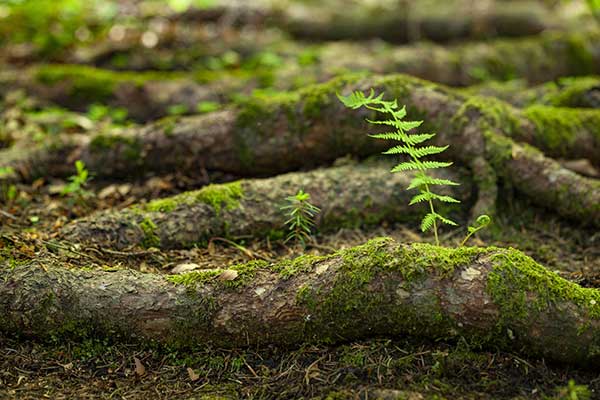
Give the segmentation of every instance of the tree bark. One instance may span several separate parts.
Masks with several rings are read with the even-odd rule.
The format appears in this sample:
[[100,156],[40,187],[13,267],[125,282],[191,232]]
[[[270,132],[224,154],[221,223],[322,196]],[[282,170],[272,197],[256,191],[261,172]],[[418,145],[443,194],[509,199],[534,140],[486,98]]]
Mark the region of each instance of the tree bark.
[[409,2],[401,2],[393,7],[381,6],[344,4],[343,14],[340,11],[339,4],[314,4],[306,6],[299,3],[276,6],[272,8],[237,4],[217,7],[207,10],[193,8],[183,13],[171,15],[171,20],[192,22],[225,20],[228,24],[238,26],[247,24],[275,26],[299,38],[314,40],[359,40],[377,38],[396,43],[405,43],[421,40],[444,42],[463,39],[472,39],[509,36],[520,36],[533,35],[551,27],[559,27],[565,23],[538,2],[514,3],[509,6],[473,8],[473,3],[466,1],[453,1],[451,2],[439,2],[435,8],[429,3],[425,4]]
[[[315,52],[315,64],[302,68],[302,75],[309,81],[324,81],[338,74],[340,70],[368,70],[379,73],[402,72],[433,81],[456,86],[470,85],[493,79],[501,80],[520,78],[532,83],[544,82],[565,76],[600,74],[600,35],[597,31],[583,34],[545,34],[535,38],[445,47],[426,45],[392,49],[374,45],[350,43],[336,43],[320,46]],[[198,103],[205,101],[227,102],[233,94],[248,93],[260,85],[260,80],[232,74],[223,79],[216,79],[212,74],[117,72],[76,65],[49,65],[25,70],[5,70],[0,76],[0,94],[15,88],[22,88],[38,98],[78,110],[84,110],[92,103],[101,102],[127,109],[131,117],[139,121],[147,121],[168,115],[172,106],[183,106],[184,113],[195,113]],[[287,90],[297,73],[297,60],[301,52],[293,45],[292,55],[282,56],[286,67],[262,71],[275,88]],[[599,103],[593,91],[579,100],[572,99],[576,104]],[[505,95],[518,104],[537,94],[527,92],[523,95]],[[548,99],[552,105],[563,106],[559,96],[559,100]],[[555,60],[549,66],[546,60]],[[487,90],[495,94],[498,90]],[[140,68],[137,64],[130,68]]]
[[[190,192],[117,211],[104,211],[76,221],[62,229],[61,238],[74,243],[88,243],[111,248],[122,248],[139,245],[166,248],[179,248],[205,244],[211,237],[235,237],[242,236],[283,238],[288,234],[285,222],[290,216],[280,208],[288,203],[284,200],[301,189],[310,194],[312,203],[321,209],[315,220],[318,231],[325,231],[348,227],[376,225],[384,221],[393,222],[415,222],[428,211],[424,204],[408,206],[409,201],[417,192],[405,190],[411,180],[408,174],[390,174],[391,163],[371,163],[363,165],[350,165],[299,173],[292,173],[262,180],[245,180],[234,183],[210,186],[194,192]],[[437,176],[456,181],[462,185],[442,189],[440,193],[453,196],[468,205],[472,190],[468,175],[459,173],[455,170],[440,171]],[[446,207],[444,212],[459,211],[460,207]]]
[[125,108],[130,118],[139,122],[146,122],[170,115],[174,107],[179,108],[179,114],[197,114],[198,105],[203,102],[225,103],[229,101],[229,95],[233,93],[249,92],[256,87],[256,82],[235,76],[230,78],[226,75],[208,82],[195,81],[193,74],[149,72],[118,72],[77,65],[45,65],[24,70],[5,70],[0,75],[0,96],[11,90],[24,89],[30,96],[43,101],[53,103],[77,111],[86,111],[91,104],[100,103],[113,107]]
[[279,20],[283,21],[282,28],[297,37],[314,40],[361,40],[371,38],[379,38],[396,43],[406,43],[418,40],[428,40],[436,42],[446,42],[456,40],[511,36],[520,36],[533,35],[541,32],[550,25],[559,25],[553,17],[539,4],[532,3],[516,5],[507,8],[488,7],[478,10],[474,9],[471,3],[466,2],[459,5],[458,11],[456,2],[450,6],[442,3],[432,9],[429,4],[425,7],[416,2],[405,2],[390,10],[385,7],[376,10],[362,9],[358,7],[346,9],[341,13],[339,9],[320,10],[312,8],[312,17],[308,12],[310,7],[295,13],[288,12]]
[[524,81],[520,80],[507,82],[503,83],[499,82],[495,82],[479,85],[465,89],[465,92],[470,95],[481,95],[498,98],[511,104],[518,107],[524,107],[534,105],[543,105],[559,107],[578,108],[600,108],[600,78],[593,76],[591,77],[565,78],[560,80],[529,88]]
[[[64,152],[65,147],[74,146],[66,160],[82,159],[96,176],[116,178],[177,170],[196,175],[216,172],[240,176],[264,176],[325,164],[348,154],[364,157],[375,154],[389,147],[389,143],[372,139],[365,134],[374,130],[364,122],[364,117],[377,118],[372,112],[345,109],[335,96],[337,92],[346,94],[354,90],[373,89],[408,105],[410,118],[426,120],[423,129],[439,133],[434,141],[442,145],[450,144],[447,157],[471,168],[481,196],[488,196],[489,200],[479,204],[478,209],[493,213],[494,191],[499,177],[511,184],[520,192],[530,195],[537,204],[557,210],[562,216],[600,226],[600,182],[580,176],[565,169],[533,148],[519,143],[515,140],[532,143],[544,150],[547,155],[586,158],[593,162],[600,160],[600,124],[572,125],[552,116],[563,109],[539,109],[520,111],[498,100],[465,96],[445,87],[402,75],[368,78],[342,77],[325,84],[317,85],[271,98],[254,98],[239,109],[160,122],[122,135],[99,135],[92,138],[83,138],[75,145],[56,144],[50,153]],[[64,165],[44,165],[29,154],[22,154],[1,166],[9,166],[22,175],[30,174],[32,169],[57,177],[64,169]],[[597,119],[598,110],[587,110],[585,114]],[[569,115],[579,115],[577,111],[567,110]]]
[[127,271],[109,272],[56,268],[41,261],[0,270],[0,329],[6,333],[47,338],[121,336],[174,345],[211,345],[221,347],[239,347],[263,345],[293,346],[314,342],[332,343],[370,337],[409,335],[448,340],[465,339],[474,345],[508,350],[546,358],[558,362],[593,365],[599,361],[600,329],[600,294],[597,289],[584,289],[559,277],[516,250],[495,248],[470,248],[448,249],[422,244],[404,245],[387,238],[378,240],[325,257],[305,257],[273,264],[255,262],[229,268],[237,273],[212,270],[171,277]]

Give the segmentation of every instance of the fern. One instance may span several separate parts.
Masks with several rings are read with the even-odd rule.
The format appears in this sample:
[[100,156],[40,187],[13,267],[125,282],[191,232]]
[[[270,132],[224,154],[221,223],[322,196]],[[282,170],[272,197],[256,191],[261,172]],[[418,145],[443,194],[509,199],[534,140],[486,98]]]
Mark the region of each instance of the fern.
[[366,120],[372,124],[394,127],[395,131],[368,135],[374,138],[399,142],[400,144],[392,147],[382,154],[400,155],[407,158],[392,168],[391,172],[417,171],[406,190],[416,189],[420,192],[413,197],[409,204],[427,203],[429,211],[421,221],[421,230],[425,232],[432,229],[434,233],[436,244],[439,245],[438,228],[438,223],[456,226],[456,223],[437,212],[433,202],[454,203],[459,203],[460,201],[450,196],[438,194],[431,190],[433,186],[456,185],[459,184],[447,179],[435,178],[427,174],[429,170],[449,167],[453,163],[428,160],[423,160],[424,157],[443,153],[449,146],[442,146],[422,145],[434,137],[436,133],[408,133],[412,130],[421,126],[424,121],[409,121],[403,120],[407,113],[405,106],[400,107],[396,100],[390,101],[383,100],[383,93],[377,96],[372,88],[368,96],[358,90],[347,96],[337,95],[340,100],[347,108],[358,109],[362,107],[387,115],[389,119],[381,120]]

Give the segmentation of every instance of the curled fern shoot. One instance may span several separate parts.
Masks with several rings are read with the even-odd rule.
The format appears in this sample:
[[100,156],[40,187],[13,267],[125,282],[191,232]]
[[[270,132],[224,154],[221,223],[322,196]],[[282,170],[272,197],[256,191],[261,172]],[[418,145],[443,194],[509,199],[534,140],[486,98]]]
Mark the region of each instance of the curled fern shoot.
[[469,226],[468,229],[468,233],[461,243],[460,246],[464,246],[464,245],[472,235],[476,233],[478,231],[488,226],[491,222],[491,218],[487,215],[484,214],[479,216],[476,220],[476,225],[474,226]]
[[430,160],[425,160],[424,157],[440,154],[446,150],[448,146],[435,146],[422,144],[434,137],[436,133],[409,133],[413,130],[421,126],[424,121],[410,121],[402,119],[407,115],[406,106],[399,107],[397,100],[387,101],[383,99],[384,93],[376,95],[372,88],[368,96],[360,91],[356,91],[347,96],[337,95],[341,102],[348,108],[357,109],[363,107],[386,115],[388,119],[378,120],[366,120],[371,124],[391,127],[391,131],[369,135],[375,139],[392,140],[400,143],[387,150],[382,154],[399,155],[404,158],[397,165],[392,168],[391,172],[399,172],[414,171],[415,174],[406,190],[416,189],[420,192],[413,197],[409,204],[427,203],[429,210],[420,223],[423,232],[433,229],[436,244],[439,246],[438,223],[456,226],[455,222],[437,212],[434,202],[451,203],[459,203],[460,201],[450,196],[435,193],[432,188],[438,186],[459,184],[447,179],[435,178],[428,174],[429,170],[449,167],[453,163]]
[[299,190],[296,195],[287,197],[286,200],[286,205],[280,208],[288,213],[288,218],[285,224],[288,229],[288,235],[284,243],[286,243],[291,240],[298,240],[304,247],[311,234],[311,232],[314,226],[314,217],[320,212],[319,208],[310,203],[310,194],[306,193],[302,190]]

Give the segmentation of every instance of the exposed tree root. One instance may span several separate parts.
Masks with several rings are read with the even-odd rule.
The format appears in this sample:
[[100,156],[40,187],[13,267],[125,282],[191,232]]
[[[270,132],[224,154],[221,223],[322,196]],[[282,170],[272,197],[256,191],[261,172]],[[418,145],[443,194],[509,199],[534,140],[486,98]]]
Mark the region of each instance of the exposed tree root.
[[341,69],[360,70],[367,70],[379,73],[390,73],[401,72],[436,82],[457,86],[467,86],[490,80],[507,80],[520,78],[534,84],[547,82],[560,77],[600,74],[600,32],[592,31],[578,34],[568,34],[551,32],[524,39],[509,39],[466,44],[447,47],[423,44],[413,46],[389,48],[380,46],[367,47],[356,43],[333,43],[323,47],[320,53],[319,68],[333,72]]
[[[405,174],[389,174],[390,164],[369,164],[367,165],[351,165],[300,173],[293,173],[262,180],[247,180],[226,184],[209,186],[194,192],[187,192],[174,197],[156,200],[145,205],[135,206],[126,210],[102,212],[76,221],[65,228],[61,236],[71,242],[93,243],[106,247],[121,248],[138,245],[166,248],[179,248],[206,243],[212,237],[240,237],[244,236],[282,238],[287,234],[285,223],[288,215],[280,209],[285,204],[285,198],[302,189],[311,195],[311,202],[321,208],[316,220],[317,228],[322,231],[344,227],[355,227],[378,224],[383,221],[400,222],[417,221],[427,210],[418,206],[407,206],[414,193],[405,190],[411,180]],[[466,176],[461,177],[456,173],[444,172],[440,175],[464,184],[453,187],[447,193],[467,203],[471,194],[471,186]]]
[[179,21],[224,21],[231,25],[258,24],[268,24],[286,31],[297,37],[315,40],[361,40],[367,38],[379,38],[397,43],[404,43],[420,40],[427,40],[445,42],[460,39],[486,38],[500,36],[521,36],[537,34],[547,28],[560,26],[564,23],[538,2],[514,2],[508,7],[490,7],[490,3],[478,8],[468,1],[447,1],[437,3],[434,8],[431,3],[403,2],[392,7],[379,3],[375,4],[338,2],[307,5],[297,2],[281,2],[271,7],[267,6],[240,4],[226,4],[207,9],[192,9],[180,14],[174,14],[169,19]]
[[473,345],[503,348],[560,362],[591,365],[598,362],[600,341],[600,294],[597,289],[584,289],[559,277],[516,250],[495,248],[470,248],[448,249],[423,244],[403,245],[388,239],[380,239],[325,257],[305,257],[273,264],[259,262],[171,277],[127,271],[112,272],[72,270],[46,265],[42,262],[0,269],[0,329],[5,332],[41,337],[57,337],[103,335],[121,335],[177,345],[204,344],[226,347],[265,345],[292,346],[307,342],[338,342],[360,338],[406,334],[448,340],[463,338]]
[[[426,122],[425,128],[438,132],[437,143],[451,145],[448,155],[454,160],[472,168],[481,197],[478,209],[493,212],[496,183],[499,177],[521,192],[530,195],[537,204],[555,209],[563,216],[600,226],[600,182],[574,174],[540,153],[509,138],[534,144],[550,156],[587,158],[593,162],[600,160],[600,136],[597,110],[575,110],[537,106],[520,111],[498,100],[478,97],[466,97],[450,89],[406,76],[399,75],[373,78],[343,77],[324,84],[270,98],[255,98],[239,109],[157,123],[124,135],[102,135],[83,139],[75,145],[56,144],[48,150],[50,160],[72,147],[67,160],[81,159],[100,177],[128,177],[149,172],[160,173],[175,170],[186,171],[194,176],[215,172],[243,176],[271,175],[330,162],[347,154],[365,156],[377,153],[390,144],[369,138],[366,134],[369,130],[364,121],[365,117],[375,117],[372,113],[346,110],[335,96],[336,92],[348,93],[352,90],[367,90],[372,87],[410,106],[410,118],[423,118]],[[45,175],[63,175],[64,165],[44,164],[30,154],[21,154],[2,166],[10,166],[22,176],[35,176],[31,171],[45,171]],[[587,122],[574,124],[575,117]]]
[[[507,40],[450,47],[424,45],[402,48],[385,48],[363,44],[337,43],[321,46],[315,50],[315,64],[302,69],[302,74],[308,81],[324,81],[344,70],[369,70],[381,73],[401,72],[449,85],[467,85],[490,79],[521,78],[530,82],[543,82],[564,76],[600,73],[600,35],[597,31],[583,34],[545,34],[535,38],[519,40]],[[24,88],[35,97],[81,111],[92,103],[101,102],[114,106],[125,107],[134,119],[146,121],[167,115],[175,105],[184,113],[194,113],[199,103],[206,101],[224,102],[240,92],[248,93],[259,85],[259,79],[251,79],[243,75],[228,74],[225,79],[216,79],[217,74],[150,73],[116,72],[75,65],[49,65],[17,71],[5,70],[0,76],[0,94],[15,88]],[[484,93],[497,94],[519,105],[544,94],[548,105],[565,106],[581,106],[600,103],[591,80],[571,83],[565,88],[547,85],[536,91],[513,92],[496,88],[486,89]],[[280,69],[257,71],[258,77],[262,73],[279,89],[289,89],[291,80],[298,72],[297,59],[303,49],[297,48]],[[549,59],[558,61],[548,64]]]
[[[45,65],[24,70],[5,70],[0,75],[0,95],[15,89],[23,89],[33,97],[79,111],[85,111],[91,104],[101,103],[114,107],[122,107],[128,111],[128,116],[138,121],[155,120],[168,115],[174,107],[178,107],[181,113],[192,113],[197,112],[198,105],[206,101],[222,103],[229,100],[229,94],[245,89],[249,91],[256,85],[248,79],[226,76],[217,80],[212,76],[197,76],[173,73],[141,72],[117,72],[76,65]],[[207,78],[211,78],[211,82],[201,82]]]
[[525,82],[521,80],[515,81],[510,81],[505,83],[495,82],[479,85],[465,89],[465,93],[483,95],[498,98],[518,107],[528,106],[536,104],[560,107],[583,108],[600,108],[600,77],[594,76],[589,77],[571,78],[560,79],[558,82],[551,82],[531,88],[528,88]]

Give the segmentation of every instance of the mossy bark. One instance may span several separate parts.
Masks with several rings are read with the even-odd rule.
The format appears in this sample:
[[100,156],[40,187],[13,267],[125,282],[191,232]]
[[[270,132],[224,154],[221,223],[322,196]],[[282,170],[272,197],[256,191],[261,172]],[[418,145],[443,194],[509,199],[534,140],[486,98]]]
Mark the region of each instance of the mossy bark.
[[[314,59],[299,72],[298,61],[307,50],[293,43],[289,44],[290,49],[278,55],[283,65],[253,69],[254,79],[242,72],[234,73],[224,71],[188,73],[144,73],[127,71],[117,72],[76,65],[52,65],[33,68],[23,71],[4,71],[0,76],[0,94],[17,87],[25,88],[31,94],[42,99],[80,110],[95,102],[104,102],[114,106],[125,107],[134,119],[145,121],[167,115],[174,105],[192,114],[201,101],[225,101],[241,91],[247,93],[261,85],[287,90],[301,82],[321,82],[338,75],[340,71],[365,70],[380,73],[405,73],[433,81],[456,86],[470,85],[490,80],[522,79],[531,83],[547,82],[560,77],[600,74],[600,32],[593,31],[579,34],[548,33],[527,39],[505,40],[445,47],[426,44],[398,48],[364,43],[334,43],[315,46],[309,51]],[[584,95],[582,99],[548,98],[550,105],[564,106],[566,102],[598,102],[592,91],[590,99]],[[147,65],[139,65],[138,57],[132,56],[131,69],[157,67],[150,59]],[[530,98],[536,94],[528,92],[514,97],[514,102],[522,102],[521,97]]]
[[594,76],[589,77],[567,78],[533,87],[527,87],[527,83],[522,80],[515,80],[503,83],[501,82],[495,82],[479,85],[465,89],[466,93],[472,95],[481,95],[498,98],[515,106],[520,107],[534,105],[542,105],[559,107],[578,108],[600,108],[600,77]]
[[342,42],[325,45],[320,49],[318,69],[321,75],[326,74],[332,76],[341,70],[367,70],[379,73],[392,73],[401,72],[429,80],[454,86],[467,86],[491,80],[505,81],[515,79],[523,79],[531,84],[541,84],[561,77],[600,74],[600,31],[590,31],[581,33],[570,33],[548,32],[531,38],[515,39],[501,39],[487,42],[469,43],[453,46],[439,46],[431,44],[421,44],[403,47],[391,47]]
[[343,3],[343,12],[340,2],[305,5],[297,2],[292,4],[275,4],[271,7],[262,7],[258,5],[248,5],[218,6],[206,9],[192,9],[180,14],[171,16],[171,20],[184,21],[217,21],[222,18],[235,25],[254,24],[268,24],[282,29],[299,38],[315,40],[356,40],[378,38],[397,43],[405,43],[420,40],[443,42],[462,39],[477,39],[504,36],[521,36],[537,34],[550,27],[559,27],[563,21],[538,2],[512,2],[511,7],[489,5],[476,9],[470,1],[457,0],[424,3],[401,1],[394,5],[384,4]]
[[[212,237],[237,237],[244,236],[282,238],[287,235],[286,221],[289,216],[280,208],[286,204],[285,199],[301,189],[311,195],[311,202],[322,209],[315,221],[317,230],[324,231],[346,227],[358,227],[379,224],[384,221],[393,222],[416,222],[428,210],[423,206],[408,206],[410,199],[417,193],[405,190],[411,178],[407,174],[390,174],[391,165],[387,163],[370,163],[363,165],[350,165],[299,173],[292,173],[261,180],[245,180],[234,183],[208,186],[200,190],[154,201],[124,210],[103,212],[75,221],[63,229],[61,238],[75,243],[92,243],[103,247],[120,248],[138,245],[147,245],[163,248],[179,248],[205,244]],[[445,192],[463,201],[467,208],[472,189],[467,176],[453,171],[437,173],[438,176],[460,182],[462,186],[453,186]],[[460,207],[448,207],[448,211],[455,210],[460,217]]]
[[[471,168],[482,196],[494,190],[498,179],[503,179],[525,194],[536,188],[532,200],[541,205],[556,209],[561,215],[600,226],[600,183],[570,172],[532,148],[519,143],[523,141],[535,144],[549,156],[587,158],[594,162],[600,160],[599,126],[593,123],[571,124],[568,118],[598,119],[597,110],[582,111],[546,108],[522,111],[496,99],[466,96],[443,86],[402,75],[382,77],[345,76],[320,85],[313,85],[299,91],[283,93],[270,97],[255,97],[237,109],[157,123],[124,135],[102,135],[87,139],[75,146],[71,158],[82,159],[97,177],[130,177],[134,174],[161,173],[176,170],[196,176],[217,173],[236,176],[265,176],[328,163],[347,154],[363,157],[378,153],[388,147],[389,143],[372,139],[366,133],[374,130],[364,121],[365,117],[376,118],[373,112],[346,109],[335,96],[338,92],[346,94],[353,90],[368,90],[372,88],[408,105],[410,118],[426,120],[423,129],[439,133],[434,140],[439,144],[451,146],[446,156]],[[61,170],[52,165],[43,165],[25,155],[7,164],[17,171],[24,169],[23,165],[36,164],[37,170],[53,175]],[[494,195],[489,200],[478,208],[484,210],[493,208]],[[555,118],[557,112],[568,113],[567,118]],[[62,145],[48,151],[64,152]],[[174,155],[165,159],[164,154]]]
[[228,101],[228,94],[245,89],[249,90],[255,85],[248,80],[237,77],[230,79],[215,79],[211,82],[197,82],[192,74],[169,73],[163,72],[118,72],[77,65],[46,65],[23,70],[4,70],[0,76],[0,95],[14,89],[23,89],[34,98],[63,106],[78,111],[86,111],[91,104],[100,103],[113,107],[120,107],[126,109],[130,118],[142,122],[153,120],[172,114],[174,109],[181,114],[197,113],[198,105],[204,102],[222,103]]
[[325,257],[305,257],[273,264],[258,262],[230,267],[238,273],[234,280],[224,279],[220,269],[168,277],[127,271],[114,272],[69,270],[38,262],[0,270],[0,329],[6,333],[45,338],[94,337],[119,335],[174,345],[208,345],[220,347],[240,347],[266,345],[291,346],[314,342],[332,343],[368,337],[393,336],[405,334],[444,340],[465,340],[472,345],[506,349],[559,362],[592,365],[600,361],[600,292],[596,289],[584,289],[559,277],[516,250],[495,248],[469,248],[449,249],[422,244],[404,245],[388,239],[380,239]]

